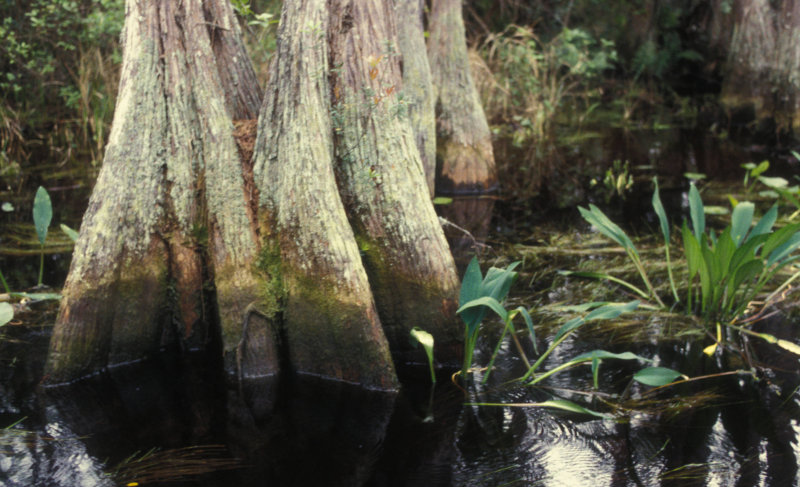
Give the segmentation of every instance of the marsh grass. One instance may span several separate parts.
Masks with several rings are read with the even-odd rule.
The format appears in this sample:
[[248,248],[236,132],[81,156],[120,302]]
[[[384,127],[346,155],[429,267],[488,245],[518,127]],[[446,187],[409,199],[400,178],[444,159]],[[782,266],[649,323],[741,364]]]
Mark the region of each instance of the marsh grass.
[[231,457],[226,447],[221,445],[203,445],[167,450],[159,450],[155,449],[142,453],[135,453],[110,469],[106,473],[120,485],[147,485],[155,483],[185,482],[205,474],[227,470],[240,469],[246,467],[241,461]]

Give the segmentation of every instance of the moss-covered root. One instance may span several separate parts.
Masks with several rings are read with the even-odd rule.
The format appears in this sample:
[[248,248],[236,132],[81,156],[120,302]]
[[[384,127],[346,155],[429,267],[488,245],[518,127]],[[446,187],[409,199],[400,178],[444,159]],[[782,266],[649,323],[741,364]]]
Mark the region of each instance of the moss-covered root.
[[260,265],[268,292],[262,299],[267,307],[279,296],[284,303],[283,321],[291,366],[298,372],[357,383],[376,389],[394,389],[398,383],[354,236],[338,194],[333,168],[333,149],[328,77],[329,60],[326,39],[328,13],[326,0],[284,2],[278,36],[278,47],[259,122],[254,175],[261,196],[262,246]]
[[470,71],[462,13],[462,0],[433,0],[429,28],[428,54],[434,85],[437,90],[436,110],[437,140],[437,194],[469,194],[482,193],[493,190],[497,183],[495,165],[489,129]]
[[154,355],[173,338],[163,333],[165,322],[169,322],[166,311],[167,281],[166,257],[156,244],[148,257],[127,266],[120,271],[100,272],[77,279],[77,274],[72,274],[65,287],[56,327],[54,329],[45,371],[45,383],[58,384],[75,380],[99,371],[110,365],[120,364]]

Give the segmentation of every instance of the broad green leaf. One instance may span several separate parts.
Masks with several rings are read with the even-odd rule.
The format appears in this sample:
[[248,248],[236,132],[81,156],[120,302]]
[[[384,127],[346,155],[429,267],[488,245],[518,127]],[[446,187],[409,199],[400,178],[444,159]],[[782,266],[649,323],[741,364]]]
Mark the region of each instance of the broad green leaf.
[[778,209],[777,204],[770,208],[753,228],[746,238],[746,241],[756,236],[769,233],[777,218],[778,214]]
[[521,263],[518,261],[511,264],[504,269],[500,269],[492,267],[488,270],[486,275],[481,285],[481,296],[490,296],[501,302],[505,300],[518,273],[512,271]]
[[3,212],[12,212],[14,211],[14,207],[12,203],[8,202],[4,202],[1,207]]
[[783,189],[788,187],[788,182],[785,178],[779,177],[773,177],[759,176],[758,180],[768,187],[776,190]]
[[731,230],[730,235],[736,247],[738,247],[743,241],[751,225],[755,207],[752,202],[741,202],[734,208],[731,220]]
[[670,231],[668,219],[664,208],[660,198],[659,189],[657,178],[653,178],[653,180],[655,187],[652,199],[652,205],[658,217],[662,234],[666,242],[669,243]]
[[656,387],[665,385],[671,383],[683,375],[681,373],[671,369],[662,367],[648,367],[637,372],[633,377],[634,380],[643,384]]
[[800,224],[791,224],[778,229],[772,233],[764,244],[761,253],[761,255],[765,257],[770,255],[774,250],[784,245],[800,229]]
[[682,234],[684,246],[684,250],[686,257],[689,274],[688,280],[691,281],[699,271],[704,262],[699,244],[697,240],[689,229],[685,221],[684,222],[682,228]]
[[[457,311],[459,314],[471,308],[482,307],[488,308],[494,311],[504,322],[509,317],[507,312],[500,302],[490,296],[484,296],[471,301],[461,306]],[[477,327],[477,323],[473,326]],[[470,333],[475,329],[473,328]]]
[[483,278],[477,257],[473,257],[468,265],[463,278],[460,291],[459,302],[462,305],[476,298],[480,297],[480,291],[481,283]]
[[33,208],[33,219],[37,234],[40,244],[44,244],[52,217],[52,204],[48,193],[45,188],[40,186],[37,191],[35,196]]
[[750,281],[762,272],[764,265],[761,259],[752,259],[741,264],[733,273],[732,278],[729,284],[729,294],[731,294],[737,290],[738,290],[742,283]]
[[[476,257],[473,257],[468,266],[463,277],[460,292],[459,301],[459,305],[463,305],[481,296],[481,286],[483,277],[481,273],[480,266]],[[478,326],[485,315],[486,310],[482,308],[474,308],[466,311],[460,315],[462,319],[470,330]]]
[[800,232],[793,235],[784,243],[775,249],[774,251],[770,253],[767,260],[766,267],[769,267],[775,263],[779,262],[795,250],[800,246]]
[[703,204],[696,186],[692,183],[690,186],[689,197],[690,213],[695,237],[699,240],[702,238],[705,231],[705,220]]
[[736,270],[739,267],[747,260],[752,259],[755,255],[757,248],[767,240],[769,236],[768,234],[761,234],[752,238],[748,238],[747,241],[736,250],[731,258],[728,271],[732,275]]
[[65,233],[72,241],[72,242],[76,242],[78,238],[78,232],[74,230],[66,225],[62,223],[61,225],[60,223],[60,228],[64,234]]
[[12,305],[3,301],[0,305],[0,326],[4,326],[13,319],[14,313]]

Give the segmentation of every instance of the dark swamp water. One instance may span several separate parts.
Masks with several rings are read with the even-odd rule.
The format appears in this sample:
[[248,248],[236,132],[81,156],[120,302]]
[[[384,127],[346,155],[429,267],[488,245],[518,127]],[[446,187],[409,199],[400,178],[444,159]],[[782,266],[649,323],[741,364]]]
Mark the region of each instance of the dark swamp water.
[[[591,396],[592,380],[588,367],[571,369],[544,382],[545,388],[522,388],[505,384],[526,370],[509,343],[504,343],[488,385],[475,384],[467,395],[449,380],[452,371],[441,370],[434,388],[426,367],[400,367],[403,388],[399,394],[384,394],[300,376],[232,384],[225,381],[213,356],[166,354],[152,361],[118,368],[69,388],[39,388],[56,303],[39,301],[17,311],[19,322],[0,329],[0,486],[190,485],[196,486],[775,486],[800,485],[800,364],[797,357],[751,342],[759,366],[754,373],[729,374],[654,391],[629,379],[644,364],[603,362],[598,394]],[[720,181],[741,185],[742,163],[770,159],[772,175],[800,174],[788,150],[736,144],[692,131],[675,129],[659,131],[608,130],[551,153],[538,201],[504,199],[460,200],[438,208],[443,217],[470,232],[481,244],[449,225],[444,226],[462,266],[478,248],[486,265],[524,259],[510,302],[531,307],[542,350],[562,316],[551,305],[581,303],[598,290],[556,276],[556,269],[575,268],[588,258],[613,268],[622,262],[617,254],[603,251],[573,206],[591,201],[603,206],[614,219],[649,234],[656,221],[649,213],[650,176],[659,174],[663,199],[679,213],[687,187],[683,172],[707,173],[709,190]],[[42,167],[4,185],[0,199],[14,203],[15,211],[3,214],[0,266],[13,290],[30,288],[38,272],[38,255],[18,255],[19,242],[32,236],[29,201],[39,183],[49,188],[55,209],[52,249],[46,260],[45,284],[63,283],[69,261],[68,244],[57,235],[59,222],[77,228],[91,184],[84,178]],[[564,343],[543,364],[546,370],[588,350],[631,351],[694,377],[747,368],[734,353],[705,358],[703,337],[680,333],[687,325],[668,317],[640,315],[609,326],[591,328]],[[624,201],[616,195],[606,203],[602,185],[592,185],[616,159],[628,162],[636,182]],[[758,324],[758,329],[797,342],[798,314],[791,305],[796,296],[783,303],[780,313]],[[561,397],[610,414],[604,419],[512,404],[530,403]],[[474,363],[485,365],[500,333],[498,324],[484,332]],[[530,157],[528,148],[497,147],[498,157],[521,160]]]

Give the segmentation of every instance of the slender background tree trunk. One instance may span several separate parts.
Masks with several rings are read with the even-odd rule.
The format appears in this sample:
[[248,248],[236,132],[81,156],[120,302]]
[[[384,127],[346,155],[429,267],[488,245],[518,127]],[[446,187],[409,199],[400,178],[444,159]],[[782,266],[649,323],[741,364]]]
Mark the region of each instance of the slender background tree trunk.
[[437,162],[436,186],[438,193],[447,194],[482,193],[495,189],[497,181],[489,127],[470,73],[461,0],[433,0],[429,22],[430,38],[428,44],[428,54],[436,92]]
[[436,126],[434,101],[434,91],[431,72],[426,51],[423,20],[424,0],[398,0],[395,5],[398,30],[397,35],[398,48],[402,56],[402,96],[408,107],[408,111],[431,197],[435,192],[436,156]]

